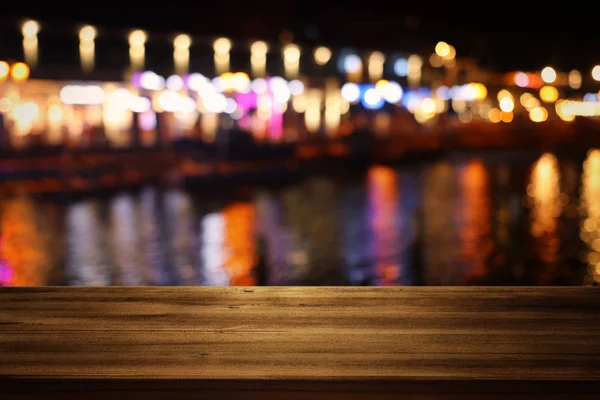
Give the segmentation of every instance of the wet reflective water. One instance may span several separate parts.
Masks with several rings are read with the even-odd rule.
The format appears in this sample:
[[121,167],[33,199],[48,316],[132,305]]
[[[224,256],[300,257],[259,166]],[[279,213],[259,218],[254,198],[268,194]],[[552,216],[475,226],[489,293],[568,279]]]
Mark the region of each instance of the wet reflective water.
[[600,151],[591,151],[584,157],[557,157],[551,154],[513,156],[460,156],[425,165],[396,167],[375,166],[356,176],[315,177],[280,188],[248,188],[225,195],[216,195],[209,189],[190,191],[152,187],[117,193],[110,196],[58,202],[23,197],[0,200],[0,284],[8,285],[454,285],[591,285],[600,280]]

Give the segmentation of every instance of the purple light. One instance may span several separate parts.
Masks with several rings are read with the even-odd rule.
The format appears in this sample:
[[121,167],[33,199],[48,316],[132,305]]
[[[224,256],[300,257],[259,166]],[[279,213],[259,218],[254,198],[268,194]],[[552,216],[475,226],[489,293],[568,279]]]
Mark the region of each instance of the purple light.
[[269,134],[272,140],[277,141],[281,140],[283,133],[283,114],[273,110],[271,116],[269,130]]
[[7,263],[0,260],[0,284],[4,284],[4,285],[8,284],[11,280],[13,275],[12,270],[8,267]]
[[257,101],[258,97],[256,93],[252,92],[246,93],[241,93],[236,96],[235,99],[239,108],[241,108],[244,112],[245,115],[249,110],[257,107]]
[[131,83],[138,88],[142,87],[141,86],[141,84],[142,72],[137,72],[133,74],[131,78]]

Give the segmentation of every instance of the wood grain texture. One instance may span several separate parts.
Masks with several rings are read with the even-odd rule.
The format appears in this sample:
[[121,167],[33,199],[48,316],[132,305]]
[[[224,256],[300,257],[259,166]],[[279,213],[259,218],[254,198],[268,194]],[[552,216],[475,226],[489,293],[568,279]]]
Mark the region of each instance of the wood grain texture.
[[[372,398],[374,388],[379,388],[379,398],[401,392],[408,398],[475,398],[485,391],[514,391],[510,396],[532,396],[537,389],[548,399],[565,392],[591,399],[591,385],[600,379],[600,291],[594,288],[454,288],[450,287],[394,288],[190,288],[8,288],[0,290],[0,375],[21,393],[26,393],[31,383],[58,390],[61,398],[95,387],[102,396],[111,381],[115,392],[136,384],[156,397],[183,387],[196,394],[237,390],[236,398],[249,391],[264,398],[286,391],[299,395],[285,398],[306,398],[314,386],[329,394],[347,391],[345,398]],[[433,397],[419,397],[426,391]]]

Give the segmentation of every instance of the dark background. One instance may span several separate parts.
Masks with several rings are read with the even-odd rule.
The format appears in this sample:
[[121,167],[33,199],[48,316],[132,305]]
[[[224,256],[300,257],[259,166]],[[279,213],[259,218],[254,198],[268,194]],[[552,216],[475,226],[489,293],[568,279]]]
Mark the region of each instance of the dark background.
[[548,64],[565,71],[575,67],[587,72],[600,58],[596,45],[600,37],[597,14],[590,5],[561,2],[517,2],[513,3],[489,2],[455,2],[433,3],[422,0],[417,4],[400,1],[364,1],[296,0],[262,1],[219,0],[188,2],[175,1],[102,3],[92,2],[85,4],[58,2],[32,4],[28,2],[13,2],[1,12],[3,22],[2,29],[14,28],[18,32],[18,22],[26,17],[38,19],[46,30],[49,26],[65,28],[82,23],[90,23],[101,27],[114,28],[114,32],[126,31],[134,27],[165,33],[182,32],[198,35],[227,35],[235,40],[253,38],[278,41],[282,32],[289,32],[297,43],[307,45],[353,46],[368,49],[415,51],[432,49],[437,41],[444,40],[455,46],[459,56],[472,56],[484,66],[499,70],[537,70]]

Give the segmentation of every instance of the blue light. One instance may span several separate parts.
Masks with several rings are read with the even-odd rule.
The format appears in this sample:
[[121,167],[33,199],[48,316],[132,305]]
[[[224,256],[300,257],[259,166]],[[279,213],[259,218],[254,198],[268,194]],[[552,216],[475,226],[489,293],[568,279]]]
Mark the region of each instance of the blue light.
[[432,94],[431,89],[430,89],[426,87],[422,87],[422,88],[417,89],[417,92],[420,97],[424,98],[428,97],[432,97]]
[[398,76],[402,77],[406,77],[408,74],[408,60],[404,58],[400,58],[395,61],[394,66],[394,71]]
[[362,62],[361,58],[357,55],[353,49],[346,48],[342,50],[338,53],[337,66],[340,72],[344,74],[358,72],[362,67]]
[[436,93],[437,97],[438,97],[442,100],[446,101],[449,100],[450,96],[450,89],[446,86],[441,86],[437,88]]
[[405,107],[409,110],[414,111],[420,102],[420,97],[417,93],[413,91],[410,91],[405,93],[402,99],[402,103],[404,107]]
[[362,94],[362,98],[361,102],[363,106],[367,109],[373,110],[380,109],[385,105],[385,101],[375,88],[371,86],[365,90]]

